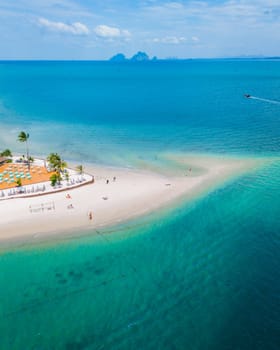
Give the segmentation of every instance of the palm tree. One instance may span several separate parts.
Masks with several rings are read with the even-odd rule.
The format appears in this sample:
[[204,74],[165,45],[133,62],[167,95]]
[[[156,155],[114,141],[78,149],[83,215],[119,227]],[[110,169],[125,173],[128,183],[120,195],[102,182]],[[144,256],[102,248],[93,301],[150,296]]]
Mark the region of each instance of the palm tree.
[[12,157],[12,152],[8,149],[6,149],[0,153],[0,156],[5,157]]
[[79,165],[75,167],[77,168],[76,169],[79,174],[82,175],[84,171],[83,165]]
[[18,141],[21,142],[26,142],[26,153],[27,157],[28,167],[30,169],[29,151],[28,144],[29,134],[23,131],[21,131],[18,136]]
[[47,158],[50,168],[57,173],[57,180],[59,183],[62,177],[61,175],[63,171],[67,166],[67,163],[63,160],[61,158],[57,153],[51,153]]
[[52,174],[50,178],[51,183],[51,187],[52,186],[54,187],[58,182],[59,184],[59,177],[57,173],[53,173],[55,174]]

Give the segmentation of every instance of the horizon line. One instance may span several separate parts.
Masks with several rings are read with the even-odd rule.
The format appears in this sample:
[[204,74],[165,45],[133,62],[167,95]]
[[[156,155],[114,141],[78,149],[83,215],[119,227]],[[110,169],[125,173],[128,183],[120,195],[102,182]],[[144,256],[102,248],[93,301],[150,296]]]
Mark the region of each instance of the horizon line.
[[121,63],[125,63],[129,62],[134,63],[153,62],[160,61],[176,61],[199,60],[275,60],[280,59],[280,56],[254,56],[250,57],[250,56],[246,57],[242,56],[235,56],[233,57],[197,57],[179,58],[175,57],[165,58],[157,58],[156,60],[150,59],[142,61],[133,61],[129,58],[123,61],[111,61],[111,57],[107,59],[66,59],[62,59],[28,58],[0,58],[0,62],[104,62]]

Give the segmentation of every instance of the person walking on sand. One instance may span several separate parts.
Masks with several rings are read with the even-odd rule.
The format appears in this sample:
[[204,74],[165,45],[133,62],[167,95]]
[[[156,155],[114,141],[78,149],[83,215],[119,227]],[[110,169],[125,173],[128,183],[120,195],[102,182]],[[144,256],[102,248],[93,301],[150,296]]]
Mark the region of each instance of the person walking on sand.
[[107,178],[106,183],[107,184],[109,184],[109,180]]
[[92,211],[89,211],[88,216],[90,221],[92,221],[93,217],[93,215]]

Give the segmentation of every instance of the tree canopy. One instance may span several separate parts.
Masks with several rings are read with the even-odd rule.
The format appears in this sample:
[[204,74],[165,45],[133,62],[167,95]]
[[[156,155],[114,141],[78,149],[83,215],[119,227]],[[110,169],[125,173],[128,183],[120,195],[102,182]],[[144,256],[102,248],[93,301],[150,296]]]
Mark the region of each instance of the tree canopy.
[[29,138],[29,134],[23,131],[21,131],[18,136],[18,141],[21,142],[27,142]]
[[0,153],[0,156],[3,157],[12,157],[12,153],[11,150],[7,149],[6,149]]
[[29,149],[28,144],[29,134],[23,131],[21,131],[18,135],[18,141],[23,143],[24,141],[26,144],[26,154],[27,158],[28,166],[30,169]]
[[63,160],[62,159],[60,155],[56,153],[52,153],[47,157],[48,163],[49,161],[49,165],[51,169],[52,170],[58,172],[56,173],[60,173],[67,167],[67,163]]

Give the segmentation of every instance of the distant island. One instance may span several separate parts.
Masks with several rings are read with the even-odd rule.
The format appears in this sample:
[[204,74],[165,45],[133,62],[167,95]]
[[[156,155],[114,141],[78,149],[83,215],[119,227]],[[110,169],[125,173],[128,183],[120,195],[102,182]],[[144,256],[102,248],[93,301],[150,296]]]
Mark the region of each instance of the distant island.
[[110,58],[109,61],[114,62],[136,62],[159,61],[176,61],[199,60],[203,61],[208,60],[216,60],[220,61],[237,60],[279,60],[280,58],[280,57],[276,56],[270,56],[272,57],[264,56],[242,56],[230,57],[196,58],[182,58],[174,57],[162,58],[158,58],[154,55],[151,59],[147,53],[142,51],[138,51],[137,53],[132,56],[133,57],[128,58],[122,53],[118,53]]
[[128,61],[135,62],[154,61],[158,60],[156,56],[150,58],[147,53],[139,51],[137,53],[130,58],[127,58],[123,53],[119,53],[110,58],[110,61],[115,62],[124,62]]

